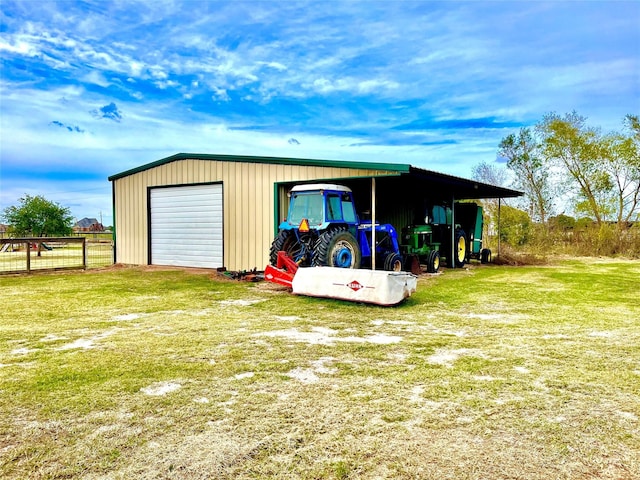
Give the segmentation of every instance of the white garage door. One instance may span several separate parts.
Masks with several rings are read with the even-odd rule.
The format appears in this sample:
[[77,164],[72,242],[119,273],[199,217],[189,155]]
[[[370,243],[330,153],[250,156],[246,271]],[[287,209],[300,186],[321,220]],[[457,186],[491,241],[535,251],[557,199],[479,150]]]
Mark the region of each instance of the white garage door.
[[155,265],[163,265],[214,268],[223,267],[223,225],[222,184],[214,184],[150,189],[151,263]]

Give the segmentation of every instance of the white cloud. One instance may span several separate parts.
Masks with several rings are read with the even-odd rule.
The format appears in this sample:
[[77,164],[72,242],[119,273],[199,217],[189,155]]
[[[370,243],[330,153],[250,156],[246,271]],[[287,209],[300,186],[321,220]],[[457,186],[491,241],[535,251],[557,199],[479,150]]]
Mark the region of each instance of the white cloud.
[[139,77],[143,74],[142,73],[145,68],[145,64],[142,62],[135,60],[131,60],[129,64],[130,75],[134,77]]
[[168,80],[164,81],[157,81],[153,83],[160,89],[163,90],[169,88],[174,88],[180,86],[180,83],[173,80]]
[[281,63],[272,61],[273,62],[258,62],[258,65],[263,65],[279,71],[283,71],[287,70],[287,67]]
[[102,72],[94,70],[92,70],[85,75],[81,77],[81,80],[86,83],[91,84],[97,85],[103,87],[107,87],[111,85],[111,82],[107,80]]
[[217,87],[213,87],[213,91],[212,100],[217,101],[222,101],[226,102],[230,100],[230,98],[226,89]]
[[38,55],[39,53],[38,49],[31,43],[25,40],[18,40],[17,40],[12,44],[0,40],[0,51],[5,51],[11,53],[32,57]]
[[394,81],[373,79],[369,80],[362,81],[358,83],[358,91],[362,93],[370,93],[382,90],[394,90],[399,88],[399,84]]

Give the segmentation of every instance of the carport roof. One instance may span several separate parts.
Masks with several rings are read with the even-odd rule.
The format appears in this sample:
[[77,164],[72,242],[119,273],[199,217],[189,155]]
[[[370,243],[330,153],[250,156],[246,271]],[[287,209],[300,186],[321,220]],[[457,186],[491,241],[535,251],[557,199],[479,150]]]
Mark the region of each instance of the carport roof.
[[410,166],[408,174],[410,184],[418,188],[422,185],[428,184],[433,196],[441,198],[455,197],[455,199],[478,199],[501,198],[512,198],[522,196],[523,192],[493,185],[477,181],[454,176]]
[[414,167],[408,164],[368,162],[272,157],[230,155],[184,153],[180,153],[116,174],[107,178],[110,182],[169,163],[186,159],[216,161],[277,164],[323,167],[334,167],[375,170],[381,171],[380,176],[402,176],[410,186],[417,188],[424,188],[425,183],[429,183],[429,189],[442,198],[452,197],[459,199],[504,198],[523,196],[522,192],[463,178]]

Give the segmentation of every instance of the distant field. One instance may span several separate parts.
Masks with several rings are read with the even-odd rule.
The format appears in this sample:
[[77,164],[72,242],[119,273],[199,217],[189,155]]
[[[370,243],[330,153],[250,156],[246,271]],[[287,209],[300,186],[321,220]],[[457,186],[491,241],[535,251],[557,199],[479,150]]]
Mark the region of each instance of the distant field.
[[536,267],[479,266],[420,277],[418,292],[396,309],[295,296],[272,284],[234,282],[209,274],[170,270],[117,267],[96,271],[1,277],[0,366],[0,477],[7,479],[206,479],[292,478],[310,479],[637,479],[640,471],[640,261],[583,259]]

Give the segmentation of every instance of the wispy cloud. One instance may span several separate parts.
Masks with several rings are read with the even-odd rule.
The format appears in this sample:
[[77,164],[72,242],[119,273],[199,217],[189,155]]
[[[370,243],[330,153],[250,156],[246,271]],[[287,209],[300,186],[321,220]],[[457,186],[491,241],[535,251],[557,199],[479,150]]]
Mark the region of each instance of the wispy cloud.
[[55,120],[49,123],[49,125],[56,126],[65,129],[70,132],[75,133],[83,133],[86,131],[77,126],[68,125],[56,120]]

